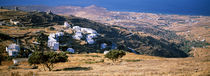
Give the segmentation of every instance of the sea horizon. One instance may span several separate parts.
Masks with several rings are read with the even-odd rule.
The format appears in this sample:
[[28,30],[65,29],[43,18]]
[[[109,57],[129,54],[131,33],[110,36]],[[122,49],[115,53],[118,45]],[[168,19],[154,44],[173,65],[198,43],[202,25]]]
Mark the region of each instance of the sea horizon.
[[170,0],[157,0],[159,1],[153,0],[121,0],[123,1],[117,0],[114,1],[110,0],[103,1],[99,0],[76,0],[78,1],[70,0],[59,1],[57,0],[44,0],[46,1],[38,0],[26,0],[28,1],[22,0],[15,1],[13,0],[0,0],[0,6],[28,6],[39,5],[55,7],[58,6],[77,6],[84,7],[92,5],[96,5],[96,6],[105,8],[110,11],[129,12],[148,13],[162,14],[177,15],[187,15],[206,16],[210,16],[210,1],[206,0],[178,0],[174,1]]

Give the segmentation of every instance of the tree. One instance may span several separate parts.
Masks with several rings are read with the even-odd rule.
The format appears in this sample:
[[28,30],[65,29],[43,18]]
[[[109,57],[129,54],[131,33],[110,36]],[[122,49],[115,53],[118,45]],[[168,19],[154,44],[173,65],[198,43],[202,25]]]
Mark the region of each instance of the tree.
[[112,50],[110,51],[108,52],[110,53],[105,54],[105,58],[107,58],[113,61],[114,62],[115,62],[120,58],[121,58],[125,55],[127,54],[122,50]]
[[3,57],[1,51],[0,54],[0,65],[3,63],[1,63],[3,58],[1,57]]
[[62,62],[66,62],[68,57],[66,54],[67,53],[63,53],[49,52],[36,52],[32,53],[33,54],[29,57],[28,62],[32,65],[33,64],[34,65],[38,64],[42,64],[43,66],[48,68],[50,72],[51,70],[52,72],[53,67],[54,69],[54,64],[57,63]]
[[39,32],[37,38],[36,39],[38,43],[37,45],[39,45],[35,47],[36,51],[39,50],[37,51],[42,51],[43,53],[44,50],[48,50],[49,48],[47,46],[48,36],[43,33],[45,32]]

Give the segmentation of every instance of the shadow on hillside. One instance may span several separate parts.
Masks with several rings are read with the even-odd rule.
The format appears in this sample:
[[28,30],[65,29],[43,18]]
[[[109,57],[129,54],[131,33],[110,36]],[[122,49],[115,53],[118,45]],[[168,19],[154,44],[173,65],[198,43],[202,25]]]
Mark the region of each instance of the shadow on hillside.
[[58,69],[54,71],[81,71],[81,70],[85,71],[92,70],[92,68],[90,67],[72,67],[70,68]]

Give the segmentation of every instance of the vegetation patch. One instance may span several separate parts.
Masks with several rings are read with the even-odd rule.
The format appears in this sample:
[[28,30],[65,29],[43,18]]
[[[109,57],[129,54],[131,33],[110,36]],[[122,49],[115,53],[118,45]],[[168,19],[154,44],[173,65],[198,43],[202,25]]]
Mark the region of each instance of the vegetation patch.
[[92,70],[92,68],[90,67],[72,67],[70,68],[58,69],[54,71],[83,71],[81,70],[85,71]]
[[129,59],[124,60],[127,62],[137,62],[142,61],[144,60],[138,59],[133,60]]
[[86,64],[90,64],[99,63],[103,63],[104,61],[104,59],[99,60],[101,61],[85,61]]
[[60,62],[66,62],[68,57],[65,53],[61,53],[51,52],[43,52],[45,53],[41,52],[36,52],[32,53],[33,54],[29,57],[28,62],[31,64],[35,64],[33,65],[37,64],[41,64],[45,67],[49,69],[49,71],[52,71],[53,67],[54,69],[54,64]]
[[84,55],[87,57],[99,57],[101,56],[95,55]]
[[115,62],[120,58],[121,58],[127,54],[122,50],[111,50],[109,53],[105,54],[105,58],[107,58],[113,61],[114,62]]

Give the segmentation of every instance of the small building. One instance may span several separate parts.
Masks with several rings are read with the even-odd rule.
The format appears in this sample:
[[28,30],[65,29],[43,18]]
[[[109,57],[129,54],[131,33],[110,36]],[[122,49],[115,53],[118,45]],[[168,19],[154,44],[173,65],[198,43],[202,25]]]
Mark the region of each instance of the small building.
[[129,47],[127,48],[131,50],[131,52],[132,52],[136,54],[138,54],[135,50]]
[[75,53],[75,50],[72,48],[68,48],[67,51],[71,53]]
[[69,23],[68,25],[68,22],[64,22],[64,27],[66,28],[70,28],[71,27]]
[[62,32],[57,32],[55,33],[51,33],[48,37],[48,47],[51,49],[56,51],[59,50],[59,46],[60,46],[58,41],[59,37],[59,36],[63,36],[65,34]]
[[54,33],[50,33],[52,34],[49,34],[48,38],[51,39],[51,38],[55,38],[55,34]]
[[6,48],[7,53],[8,51],[9,56],[17,56],[19,51],[20,51],[20,49],[19,45],[15,44],[12,44],[7,47]]
[[90,38],[97,38],[97,34],[88,34],[87,37]]
[[206,40],[204,39],[200,40],[200,41],[204,42]]
[[72,28],[74,32],[81,32],[81,27],[79,26],[75,26]]
[[81,32],[76,32],[73,36],[73,38],[77,40],[81,40],[81,39],[83,36]]
[[65,34],[62,32],[56,32],[55,35],[55,37],[63,36]]
[[90,44],[94,44],[96,42],[91,38],[86,38],[87,43]]
[[48,41],[48,47],[51,49],[56,51],[59,50],[59,41],[58,43],[55,39],[51,39],[49,40]]
[[108,51],[104,51],[104,55],[110,52]]
[[15,11],[18,11],[20,9],[17,7],[15,7]]
[[59,42],[55,42],[57,43],[54,43],[53,50],[57,51],[58,49],[59,51]]
[[111,49],[117,49],[117,44],[113,43],[112,44]]
[[15,21],[11,19],[10,18],[10,23],[16,25],[20,24],[20,22],[19,21]]
[[52,11],[50,10],[45,13],[52,15],[53,15]]
[[107,44],[106,43],[102,43],[101,46],[100,50],[101,49],[105,49],[107,46]]
[[81,28],[81,31],[86,34],[96,34],[98,33],[94,30],[90,28]]

